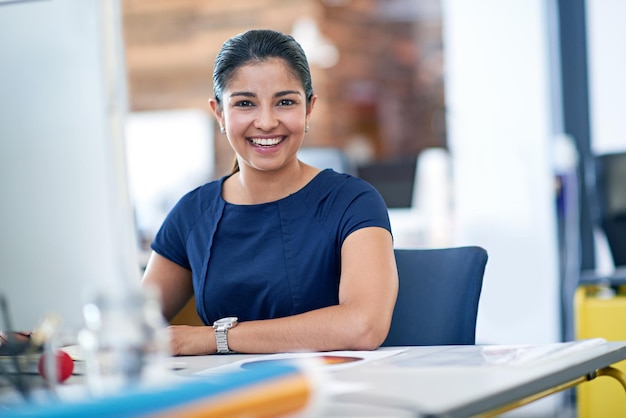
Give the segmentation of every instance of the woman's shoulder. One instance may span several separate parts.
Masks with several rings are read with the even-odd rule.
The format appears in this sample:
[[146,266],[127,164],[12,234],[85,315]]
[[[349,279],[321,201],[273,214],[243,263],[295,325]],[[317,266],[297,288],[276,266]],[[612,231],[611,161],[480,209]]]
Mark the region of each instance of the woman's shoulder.
[[311,183],[312,188],[301,198],[307,209],[313,214],[315,219],[319,220],[326,225],[337,224],[343,240],[350,232],[365,226],[380,226],[390,230],[387,207],[380,193],[370,184],[362,179],[347,173],[339,173],[327,168],[321,172]]
[[346,207],[357,202],[368,204],[367,202],[375,202],[384,204],[381,196],[377,190],[370,184],[364,180],[350,174],[337,172],[331,169],[325,169],[318,174],[299,194],[304,201],[311,207],[326,206],[337,208]]
[[371,191],[377,193],[376,189],[368,182],[360,178],[350,174],[337,172],[332,169],[324,169],[313,179],[312,183],[316,189],[329,191],[332,190],[341,190],[342,192],[351,191],[358,192]]

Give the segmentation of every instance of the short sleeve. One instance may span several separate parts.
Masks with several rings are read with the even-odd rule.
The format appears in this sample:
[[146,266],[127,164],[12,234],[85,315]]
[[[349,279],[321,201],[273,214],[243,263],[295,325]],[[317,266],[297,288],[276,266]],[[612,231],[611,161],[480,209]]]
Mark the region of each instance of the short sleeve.
[[189,212],[190,196],[186,195],[178,202],[168,214],[160,228],[157,232],[151,245],[152,250],[171,261],[187,269],[191,269],[189,259],[186,252],[186,248],[185,244],[188,233],[188,226],[184,221],[186,217],[185,214]]
[[192,270],[194,266],[201,264],[204,259],[204,251],[206,247],[201,243],[210,241],[211,233],[219,219],[223,205],[219,198],[223,179],[206,184],[189,192],[180,199],[168,214],[156,235],[151,245],[152,250],[171,261],[187,269]]
[[341,224],[341,243],[353,232],[360,229],[368,227],[380,227],[392,232],[387,208],[383,198],[375,188],[363,181],[359,191],[349,203],[343,217]]

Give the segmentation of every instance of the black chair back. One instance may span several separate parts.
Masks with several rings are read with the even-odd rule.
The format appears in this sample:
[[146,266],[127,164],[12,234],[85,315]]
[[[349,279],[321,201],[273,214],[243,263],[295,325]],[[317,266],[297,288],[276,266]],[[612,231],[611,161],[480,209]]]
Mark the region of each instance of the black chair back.
[[595,181],[593,185],[595,189],[595,198],[592,203],[592,211],[596,218],[596,222],[605,234],[615,266],[626,266],[626,153],[612,153],[595,156]]

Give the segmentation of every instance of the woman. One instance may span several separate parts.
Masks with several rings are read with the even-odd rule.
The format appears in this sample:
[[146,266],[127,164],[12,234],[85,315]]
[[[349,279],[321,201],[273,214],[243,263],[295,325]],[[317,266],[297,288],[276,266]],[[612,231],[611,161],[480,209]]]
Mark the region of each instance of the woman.
[[169,321],[195,293],[197,313],[207,326],[171,326],[172,351],[175,356],[232,352],[265,353],[296,351],[370,350],[380,347],[388,332],[398,287],[390,224],[384,202],[374,188],[360,179],[328,169],[323,171],[299,161],[296,154],[302,143],[315,102],[308,63],[301,47],[291,36],[268,30],[250,30],[226,41],[216,59],[213,78],[215,97],[208,102],[237,157],[235,167],[230,175],[195,189],[182,198],[168,215],[152,244],[153,251],[142,282],[147,286],[155,286],[161,291],[164,315]]

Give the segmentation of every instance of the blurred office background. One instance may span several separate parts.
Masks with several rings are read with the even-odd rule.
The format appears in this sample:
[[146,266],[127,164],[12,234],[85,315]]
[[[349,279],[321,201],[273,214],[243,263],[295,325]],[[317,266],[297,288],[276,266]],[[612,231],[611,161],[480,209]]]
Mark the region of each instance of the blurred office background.
[[[310,60],[318,102],[301,158],[356,174],[377,186],[388,204],[397,247],[432,247],[475,244],[484,246],[490,254],[479,311],[476,340],[480,343],[542,343],[574,339],[574,294],[582,271],[610,271],[614,266],[609,247],[594,215],[588,184],[595,155],[626,151],[626,130],[618,109],[626,88],[619,75],[626,63],[616,47],[623,30],[615,19],[626,6],[610,0],[465,1],[461,0],[271,0],[255,1],[125,0],[123,10],[130,107],[137,115],[188,108],[205,115],[211,90],[212,61],[223,40],[249,28],[267,27],[293,34],[303,45]],[[207,179],[225,175],[232,161],[232,152],[207,114],[208,135],[203,146],[210,142],[213,151],[203,165]],[[528,415],[557,415],[564,405],[556,398],[521,412]],[[175,169],[169,151],[159,165],[164,177],[182,176],[185,157]],[[168,147],[189,137],[168,134]],[[157,151],[140,153],[148,165]],[[161,188],[162,203],[171,201]],[[332,152],[340,152],[344,160],[336,160]]]
[[[166,213],[185,191],[228,173],[234,155],[213,120],[206,100],[212,96],[212,63],[224,39],[251,28],[270,28],[293,34],[305,48],[311,64],[315,92],[319,97],[301,158],[360,176],[377,186],[388,204],[397,247],[430,247],[479,244],[490,252],[477,324],[477,343],[545,343],[573,339],[573,294],[583,272],[610,272],[615,269],[615,256],[595,214],[594,161],[600,154],[626,152],[626,127],[620,113],[626,86],[620,76],[626,72],[626,57],[620,50],[626,29],[616,20],[626,12],[626,3],[616,0],[235,0],[88,0],[26,1],[0,0],[0,17],[36,13],[38,7],[55,9],[54,18],[67,25],[67,39],[91,23],[82,16],[103,15],[105,30],[119,30],[120,48],[108,48],[116,59],[80,61],[80,57],[67,58],[67,69],[107,75],[105,65],[123,69],[123,80],[118,80],[114,123],[126,155],[125,166],[142,264],[151,239]],[[18,96],[6,88],[0,96],[2,147],[10,146],[13,120],[5,116],[16,108],[9,98]],[[21,100],[38,99],[6,66],[2,87],[19,87]],[[1,53],[8,57],[21,55],[5,24]],[[63,67],[63,56],[50,57],[33,42],[27,43],[31,57],[46,56]],[[547,417],[563,405],[549,402],[543,412]],[[31,30],[46,30],[46,22],[42,18]],[[39,76],[48,77],[45,64]]]
[[212,95],[212,62],[224,39],[251,28],[266,27],[293,34],[302,44],[310,60],[318,102],[301,156],[361,176],[379,188],[390,208],[398,246],[482,245],[491,252],[479,318],[479,342],[548,342],[572,337],[561,293],[570,289],[581,269],[604,268],[613,261],[602,242],[597,244],[584,185],[585,164],[594,154],[624,150],[626,143],[625,129],[619,119],[619,73],[621,54],[616,53],[618,1],[572,1],[346,0],[253,1],[183,0],[123,0],[122,5],[125,56],[128,73],[129,110],[127,134],[131,188],[136,200],[139,227],[145,246],[174,200],[195,184],[227,174],[234,155],[213,122],[206,100]]

